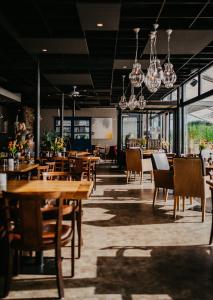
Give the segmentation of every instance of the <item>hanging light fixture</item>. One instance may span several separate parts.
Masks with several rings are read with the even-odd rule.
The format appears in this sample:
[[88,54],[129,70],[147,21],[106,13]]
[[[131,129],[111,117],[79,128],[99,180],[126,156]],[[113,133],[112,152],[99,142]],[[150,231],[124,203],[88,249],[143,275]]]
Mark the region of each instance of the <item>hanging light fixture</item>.
[[173,65],[174,64],[170,63],[170,38],[173,30],[169,29],[165,32],[167,32],[168,40],[168,58],[167,63],[164,64],[164,73],[163,82],[166,88],[172,88],[177,79],[177,77],[173,67]]
[[145,79],[145,83],[147,87],[150,92],[154,93],[160,88],[161,84],[161,82],[164,76],[163,71],[161,66],[160,61],[157,57],[156,43],[157,41],[157,29],[159,25],[158,24],[154,24],[154,31],[151,32],[150,37],[150,64],[147,70],[146,78]]
[[129,78],[133,87],[141,87],[142,83],[144,80],[144,76],[143,72],[141,68],[141,64],[139,63],[137,58],[138,54],[138,34],[140,30],[140,28],[135,28],[134,30],[136,34],[136,47],[135,62],[134,62],[132,70],[130,74],[129,73]]
[[146,101],[143,95],[142,90],[142,86],[141,88],[141,92],[138,100],[137,107],[141,110],[143,110],[145,108],[146,102]]
[[123,75],[122,74],[123,86],[123,93],[121,97],[120,98],[119,105],[121,109],[121,110],[125,110],[127,107],[127,103],[124,90],[124,85],[125,77],[127,76]]
[[130,110],[134,110],[137,106],[137,99],[135,94],[134,93],[134,87],[135,86],[131,85],[131,93],[128,103],[128,107]]

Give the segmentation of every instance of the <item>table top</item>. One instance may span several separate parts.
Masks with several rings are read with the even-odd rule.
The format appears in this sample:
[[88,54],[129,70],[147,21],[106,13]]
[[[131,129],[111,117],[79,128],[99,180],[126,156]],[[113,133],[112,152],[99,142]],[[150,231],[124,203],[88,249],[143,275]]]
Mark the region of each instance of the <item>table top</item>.
[[96,162],[100,160],[100,157],[96,156],[86,156],[85,157],[81,157],[79,158],[83,160],[90,161],[88,160]]
[[40,165],[38,164],[32,164],[22,163],[20,164],[15,166],[14,169],[9,169],[8,165],[7,167],[5,167],[1,166],[0,169],[0,173],[15,174],[13,173],[18,174],[22,174],[28,172],[29,172],[34,169],[35,169]]
[[68,198],[78,200],[84,199],[88,199],[91,193],[93,187],[93,183],[90,181],[60,181],[42,180],[20,181],[13,180],[9,180],[7,184],[7,189],[5,189],[9,192],[25,193],[29,193],[33,192],[34,193],[39,192],[37,193],[44,192],[61,192],[65,193]]
[[69,154],[67,155],[72,156],[77,156],[75,157],[84,156],[91,155],[91,153],[87,151],[79,151],[71,150],[66,152]]

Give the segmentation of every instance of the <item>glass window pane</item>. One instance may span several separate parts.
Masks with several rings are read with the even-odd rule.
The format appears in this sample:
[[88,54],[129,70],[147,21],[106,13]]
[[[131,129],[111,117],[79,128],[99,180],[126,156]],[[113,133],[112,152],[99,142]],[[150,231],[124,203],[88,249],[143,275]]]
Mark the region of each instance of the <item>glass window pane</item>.
[[213,89],[213,66],[212,66],[206,70],[202,73],[201,74],[201,93],[205,93],[206,92]]
[[185,148],[185,153],[199,153],[199,145],[204,142],[206,148],[212,149],[213,142],[213,96],[186,106],[184,110],[184,116],[185,144],[184,142]]
[[176,101],[177,99],[177,89],[175,90],[171,93],[171,100],[172,100]]
[[187,82],[184,86],[184,101],[186,101],[193,98],[198,96],[198,76],[195,76],[195,77]]
[[169,151],[172,152],[173,152],[173,134],[174,136],[173,127],[173,113],[170,113],[169,118]]
[[137,121],[137,117],[123,117],[123,146],[125,146],[125,143],[126,139],[133,139],[138,137],[138,130]]

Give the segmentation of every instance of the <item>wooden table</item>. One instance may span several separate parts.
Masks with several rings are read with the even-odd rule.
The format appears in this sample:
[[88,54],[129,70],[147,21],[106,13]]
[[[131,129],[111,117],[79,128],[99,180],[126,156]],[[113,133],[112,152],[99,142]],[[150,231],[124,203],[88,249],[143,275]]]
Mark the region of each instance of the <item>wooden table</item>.
[[91,153],[87,151],[81,151],[69,150],[71,151],[67,151],[68,156],[82,157],[83,156],[91,155]]
[[210,237],[209,244],[212,244],[213,238],[213,180],[208,180],[206,181],[209,186],[210,186],[212,199],[212,217],[211,232]]
[[9,192],[26,193],[34,192],[33,193],[39,192],[37,193],[44,192],[62,192],[66,194],[66,197],[71,199],[76,200],[88,199],[91,193],[93,185],[93,183],[89,181],[59,181],[43,180],[19,181],[13,180],[9,180],[7,186],[7,191]]
[[23,163],[16,165],[13,169],[9,169],[8,166],[6,167],[1,166],[0,169],[0,173],[5,173],[9,175],[14,175],[18,176],[18,179],[20,179],[20,176],[24,174],[28,174],[28,179],[29,179],[31,171],[35,169],[40,165],[38,164],[32,164]]
[[9,192],[24,193],[29,193],[34,192],[32,193],[49,192],[60,192],[65,193],[66,198],[78,201],[79,224],[78,233],[78,258],[81,254],[81,245],[82,235],[81,231],[82,209],[82,200],[88,199],[92,191],[93,187],[93,182],[89,181],[61,181],[41,180],[23,181],[9,180],[7,184],[7,188],[5,190]]

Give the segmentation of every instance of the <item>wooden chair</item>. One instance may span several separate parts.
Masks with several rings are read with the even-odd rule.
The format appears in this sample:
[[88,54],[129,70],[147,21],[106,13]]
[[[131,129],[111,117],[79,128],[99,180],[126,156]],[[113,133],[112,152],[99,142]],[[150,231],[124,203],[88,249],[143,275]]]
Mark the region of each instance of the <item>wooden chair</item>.
[[[3,192],[5,211],[5,226],[7,230],[8,239],[10,242],[8,250],[12,256],[12,250],[23,251],[33,251],[42,252],[46,250],[55,249],[55,262],[57,283],[59,298],[64,298],[64,291],[62,269],[61,247],[67,245],[71,240],[72,254],[71,263],[72,269],[74,266],[74,228],[67,225],[62,224],[62,212],[63,194],[57,192],[51,193],[13,193]],[[54,209],[55,215],[55,221],[51,220],[51,222],[46,221],[44,222],[41,207],[42,209],[42,202],[48,198],[56,199],[56,204]],[[12,229],[12,216],[10,208],[10,203],[16,199],[19,216],[19,226]],[[7,274],[11,277],[11,269]],[[10,278],[6,281],[10,282]],[[10,270],[12,267],[10,264]]]
[[54,162],[45,162],[46,165],[49,166],[48,172],[49,171],[50,172],[54,172],[55,170],[56,163]]
[[70,172],[56,171],[49,171],[47,172],[43,172],[42,175],[44,180],[66,180],[70,181],[72,180],[72,176],[71,176]]
[[152,163],[150,158],[146,159],[144,159],[143,160],[141,151],[138,147],[138,149],[127,149],[126,152],[126,158],[127,178],[127,183],[128,183],[131,177],[132,172],[134,172],[135,176],[135,180],[136,178],[136,174],[138,173],[140,177],[140,183],[142,183],[143,179],[143,173],[145,172],[149,172],[151,175],[151,182],[152,180],[152,176],[153,172]]
[[[74,201],[71,199],[64,199],[64,202],[62,208],[62,212],[63,216],[73,214],[74,212],[76,221],[78,236],[78,258],[80,258],[81,246],[81,225],[82,211],[79,205],[79,201]],[[71,181],[72,179],[70,172],[64,172],[56,171],[54,172],[47,172],[43,173],[43,180],[66,180]],[[51,218],[51,212],[50,208],[54,206],[54,202],[50,200],[45,208],[44,207],[42,212],[46,214],[46,218]]]
[[42,175],[43,177],[42,173],[44,172],[48,172],[49,168],[49,166],[47,165],[43,166],[38,166],[37,169],[37,177],[35,179],[41,180],[43,178]]
[[157,197],[160,188],[164,188],[165,201],[166,203],[168,196],[168,190],[170,189],[174,190],[173,178],[173,174],[172,170],[170,170],[168,159],[165,153],[153,153],[152,156],[153,171],[154,177],[155,187],[153,199],[153,205],[154,207]]
[[71,168],[71,173],[74,179],[79,180],[84,180],[82,179],[90,180],[90,160],[82,158],[83,157],[75,157],[77,158],[73,159],[73,164]]
[[181,196],[183,199],[183,212],[185,209],[185,197],[196,197],[201,198],[202,220],[204,223],[205,217],[206,198],[211,196],[210,191],[205,181],[210,177],[205,176],[204,168],[202,159],[198,158],[174,158],[174,217],[176,217],[176,209],[179,204],[179,197]]

